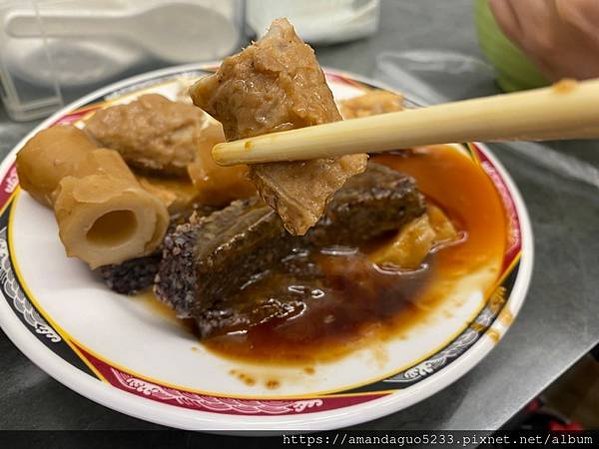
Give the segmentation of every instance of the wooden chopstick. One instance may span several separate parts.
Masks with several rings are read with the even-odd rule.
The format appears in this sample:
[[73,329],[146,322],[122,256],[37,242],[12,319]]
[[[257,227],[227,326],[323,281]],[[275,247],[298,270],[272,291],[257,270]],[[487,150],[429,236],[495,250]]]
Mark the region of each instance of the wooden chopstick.
[[565,79],[551,87],[522,92],[468,100],[309,127],[264,135],[215,145],[212,152],[214,160],[221,165],[247,164],[311,159],[367,152],[374,153],[426,145],[475,141],[489,142],[523,140],[541,141],[546,140],[599,138],[599,80],[579,82]]

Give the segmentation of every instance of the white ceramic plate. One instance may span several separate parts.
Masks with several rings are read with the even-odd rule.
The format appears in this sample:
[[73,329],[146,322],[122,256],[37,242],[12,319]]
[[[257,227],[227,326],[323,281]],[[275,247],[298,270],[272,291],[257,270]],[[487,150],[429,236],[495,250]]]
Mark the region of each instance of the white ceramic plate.
[[[221,357],[208,351],[174,321],[156,313],[146,302],[115,294],[107,289],[81,262],[65,257],[52,213],[19,189],[14,162],[16,153],[35,132],[57,123],[75,123],[94,110],[151,91],[175,98],[189,81],[212,69],[208,66],[187,66],[149,73],[110,86],[73,103],[49,118],[17,145],[2,164],[0,171],[0,250],[1,276],[0,325],[13,342],[35,363],[64,385],[99,403],[132,416],[173,427],[201,430],[325,430],[367,421],[398,411],[430,396],[465,374],[497,344],[523,303],[530,280],[533,257],[532,235],[527,211],[512,180],[488,149],[478,143],[453,147],[490,180],[505,218],[505,249],[494,264],[462,275],[436,308],[430,310],[426,319],[400,338],[387,340],[376,348],[365,347],[335,361],[317,364],[310,373],[293,366],[262,366]],[[337,100],[358,95],[375,84],[351,75],[327,70],[327,77]],[[251,386],[231,374],[233,369],[254,379]],[[275,378],[278,388],[273,389],[271,379]]]

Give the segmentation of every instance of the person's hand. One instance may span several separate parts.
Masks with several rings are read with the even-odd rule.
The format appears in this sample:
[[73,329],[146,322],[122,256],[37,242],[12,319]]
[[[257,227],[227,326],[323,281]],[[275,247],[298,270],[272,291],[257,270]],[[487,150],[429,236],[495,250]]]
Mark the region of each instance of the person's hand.
[[587,79],[599,76],[599,0],[490,0],[490,7],[498,23],[506,35],[527,54],[545,75],[553,81],[565,78]]

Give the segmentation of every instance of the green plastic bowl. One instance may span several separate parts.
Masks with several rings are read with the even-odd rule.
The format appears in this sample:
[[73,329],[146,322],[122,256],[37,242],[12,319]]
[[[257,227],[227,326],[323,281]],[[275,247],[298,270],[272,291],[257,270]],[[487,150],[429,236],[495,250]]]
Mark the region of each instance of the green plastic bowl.
[[510,92],[535,88],[546,86],[550,84],[531,61],[505,36],[499,27],[488,5],[488,0],[475,0],[474,11],[475,22],[480,46],[483,53],[494,66],[498,73],[497,81],[502,90]]

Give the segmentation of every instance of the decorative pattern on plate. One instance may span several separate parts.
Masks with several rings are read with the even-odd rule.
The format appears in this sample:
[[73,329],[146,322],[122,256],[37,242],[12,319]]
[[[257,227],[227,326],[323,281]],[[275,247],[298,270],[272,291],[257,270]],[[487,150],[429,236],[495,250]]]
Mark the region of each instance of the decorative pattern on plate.
[[117,388],[140,397],[183,408],[208,412],[233,415],[260,415],[265,416],[302,414],[337,409],[363,403],[386,396],[390,392],[374,392],[367,394],[361,394],[338,396],[332,395],[328,396],[291,399],[250,399],[218,396],[193,392],[158,384],[142,378],[137,375],[123,371],[101,360],[79,346],[78,350],[101,374],[106,382]]
[[62,339],[46,321],[41,316],[28,299],[18,283],[11,264],[7,238],[7,229],[5,226],[0,232],[0,284],[5,295],[13,301],[14,308],[22,315],[26,323],[34,329],[37,334],[45,335],[52,343],[59,343]]
[[277,415],[302,412],[307,408],[323,406],[322,399],[314,399],[299,401],[271,400],[271,401],[248,400],[201,395],[182,391],[157,385],[137,378],[129,374],[123,373],[113,368],[111,370],[115,377],[122,386],[131,391],[159,401],[169,403],[174,402],[178,405],[186,408],[201,409],[218,413],[226,413],[233,412],[243,414],[256,414]]
[[494,293],[485,307],[470,326],[456,339],[444,349],[426,360],[411,368],[385,380],[382,382],[402,384],[412,384],[434,373],[456,359],[475,343],[476,343],[489,326],[494,322],[505,303],[505,296],[506,288],[501,285]]
[[11,195],[16,189],[19,183],[18,177],[15,164],[13,164],[4,180],[2,187],[2,192],[6,195]]
[[384,381],[388,383],[413,383],[434,373],[454,359],[458,357],[479,339],[479,333],[470,327],[468,330],[450,344],[447,348],[436,354],[432,357],[417,365]]

